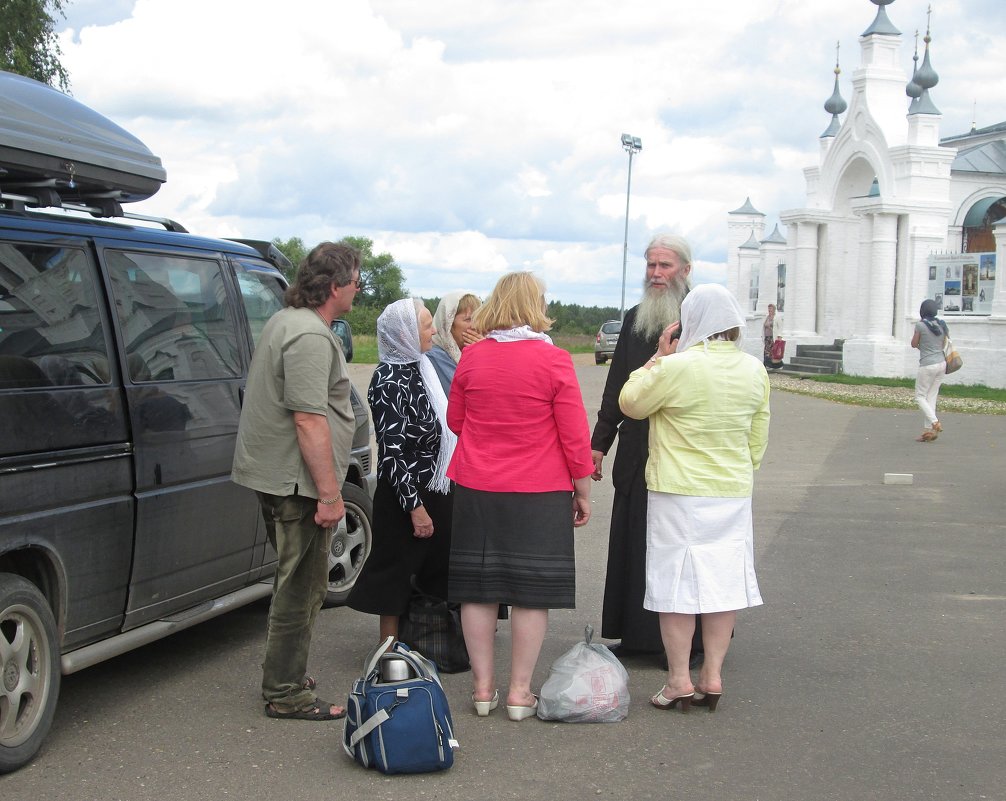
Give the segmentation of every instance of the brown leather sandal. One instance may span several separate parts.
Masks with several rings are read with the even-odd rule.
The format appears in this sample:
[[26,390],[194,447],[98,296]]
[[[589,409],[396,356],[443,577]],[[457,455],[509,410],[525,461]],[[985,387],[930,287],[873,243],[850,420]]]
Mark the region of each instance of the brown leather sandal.
[[315,721],[324,721],[342,719],[346,714],[346,708],[334,705],[316,698],[314,703],[304,708],[297,710],[284,711],[279,709],[271,703],[265,705],[265,713],[267,717],[279,719],[291,719]]
[[936,431],[932,430],[925,430],[921,436],[916,439],[917,442],[930,442],[936,440],[938,435]]

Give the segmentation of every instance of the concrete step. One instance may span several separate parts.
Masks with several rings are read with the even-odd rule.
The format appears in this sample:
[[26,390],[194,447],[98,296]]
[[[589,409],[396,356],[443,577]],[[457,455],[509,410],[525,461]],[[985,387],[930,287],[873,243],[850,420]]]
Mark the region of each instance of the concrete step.
[[827,359],[837,361],[841,361],[843,357],[843,352],[841,348],[836,348],[829,346],[820,346],[798,345],[796,352],[797,357],[808,357],[822,359]]
[[796,345],[796,355],[783,365],[780,371],[792,375],[815,375],[838,374],[842,372],[843,358],[843,344],[840,340],[832,345]]
[[818,374],[839,374],[842,363],[831,360],[810,359],[798,356],[792,358],[788,363],[784,365],[784,370],[798,372]]
[[841,368],[842,364],[841,360],[836,360],[828,358],[819,358],[811,356],[802,355],[792,356],[791,362],[803,365],[819,367],[824,368],[829,371],[836,372]]

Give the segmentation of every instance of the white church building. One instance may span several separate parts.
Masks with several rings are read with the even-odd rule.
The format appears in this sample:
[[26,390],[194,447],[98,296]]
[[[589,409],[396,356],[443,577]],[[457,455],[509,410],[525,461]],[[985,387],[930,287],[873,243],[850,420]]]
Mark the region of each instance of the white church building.
[[941,115],[930,93],[939,80],[930,62],[930,35],[927,29],[922,64],[916,51],[912,77],[899,66],[902,37],[884,10],[893,0],[869,0],[878,6],[875,20],[860,37],[861,63],[852,75],[852,99],[847,105],[841,94],[836,63],[834,91],[824,107],[832,116],[831,124],[821,136],[818,165],[805,168],[806,206],[779,212],[785,235],[777,227],[766,237],[764,217],[749,200],[728,215],[728,286],[750,313],[746,342],[754,353],[769,303],[782,310],[787,363],[799,346],[841,345],[842,371],[855,376],[914,377],[919,353],[909,345],[921,301],[935,298],[966,365],[946,381],[1006,388],[1006,288],[997,279],[996,264],[1006,263],[1006,123],[941,139]]

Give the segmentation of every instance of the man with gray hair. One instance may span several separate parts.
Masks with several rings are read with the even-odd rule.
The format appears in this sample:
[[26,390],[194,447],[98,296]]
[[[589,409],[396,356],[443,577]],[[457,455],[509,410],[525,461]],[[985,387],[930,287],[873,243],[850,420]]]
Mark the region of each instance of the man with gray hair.
[[270,542],[278,555],[269,615],[262,685],[267,717],[319,721],[345,717],[345,709],[317,698],[314,681],[306,672],[313,625],[325,597],[332,530],[346,514],[341,489],[347,470],[355,421],[350,399],[351,385],[341,344],[331,330],[332,321],[348,312],[359,289],[360,253],[345,244],[325,242],[315,247],[302,262],[284,298],[286,306],[268,320],[258,340],[250,367],[239,425],[231,480],[256,491]]
[[[592,477],[596,482],[602,479],[602,461],[618,434],[618,445],[611,474],[614,489],[602,618],[602,637],[622,640],[616,651],[622,654],[643,653],[664,654],[657,614],[642,608],[645,584],[647,492],[644,470],[648,456],[648,421],[628,419],[621,412],[618,401],[620,392],[630,373],[639,368],[656,352],[659,337],[666,327],[680,320],[680,305],[690,287],[691,254],[689,244],[679,236],[665,234],[656,236],[647,247],[643,298],[639,304],[626,313],[612,360],[591,442],[595,470]],[[697,642],[702,642],[697,629]]]

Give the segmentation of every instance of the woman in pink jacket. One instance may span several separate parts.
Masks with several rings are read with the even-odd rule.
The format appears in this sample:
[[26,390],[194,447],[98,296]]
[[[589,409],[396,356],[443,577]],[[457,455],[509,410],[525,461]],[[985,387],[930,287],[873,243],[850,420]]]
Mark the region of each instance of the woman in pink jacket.
[[549,609],[575,607],[574,528],[584,525],[590,516],[590,476],[593,471],[587,419],[570,354],[551,343],[542,284],[529,272],[504,275],[485,304],[476,312],[474,324],[486,338],[464,349],[450,392],[447,422],[459,438],[447,475],[456,482],[449,580],[449,600],[461,603],[462,624],[473,672],[473,703],[478,716],[487,716],[500,702],[494,674],[494,644],[499,603],[513,606],[511,672],[506,703],[509,719],[518,721],[536,714],[537,698],[531,691],[531,681],[547,628]]

